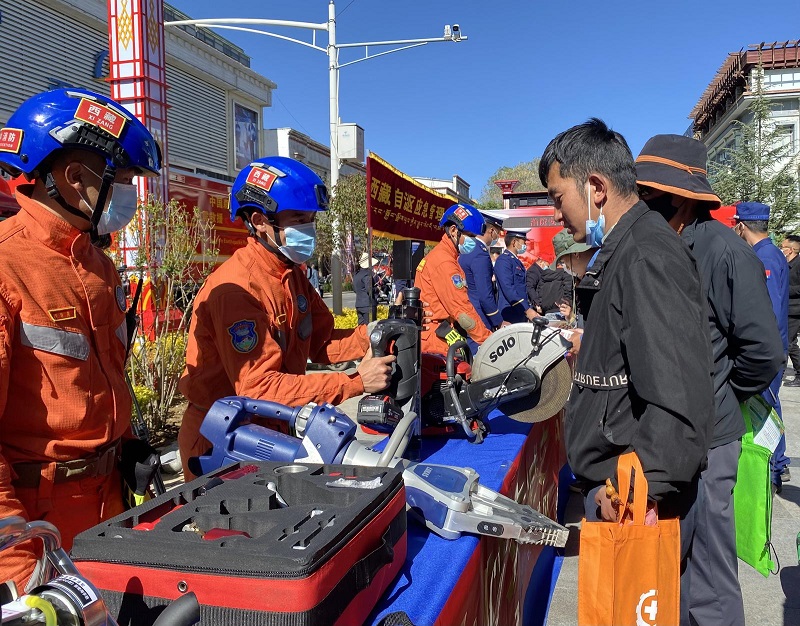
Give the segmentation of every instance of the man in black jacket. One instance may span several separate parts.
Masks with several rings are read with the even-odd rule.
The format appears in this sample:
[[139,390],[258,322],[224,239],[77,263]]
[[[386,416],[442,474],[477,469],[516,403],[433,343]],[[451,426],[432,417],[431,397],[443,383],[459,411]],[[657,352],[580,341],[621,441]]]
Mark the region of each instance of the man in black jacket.
[[541,304],[541,314],[546,315],[560,314],[560,308],[563,303],[572,304],[573,296],[573,277],[563,269],[563,265],[552,268],[542,259],[538,259],[535,264],[539,265],[541,269],[541,275],[537,289]]
[[541,302],[538,290],[542,275],[542,269],[537,262],[533,262],[528,268],[525,273],[526,293],[530,304],[535,308],[538,313],[542,314],[541,306]]
[[800,237],[788,234],[781,244],[781,249],[789,265],[789,295],[788,328],[789,355],[795,375],[794,379],[783,384],[786,386],[795,387],[800,386],[800,350],[797,339],[800,328],[800,255]]
[[358,319],[358,325],[366,325],[371,321],[370,315],[373,321],[377,319],[377,289],[375,283],[375,274],[373,268],[379,263],[375,258],[371,259],[367,253],[363,253],[360,258],[359,263],[360,268],[353,278],[353,287],[356,297],[355,303]]
[[[634,161],[625,139],[596,118],[563,132],[550,142],[541,158],[539,174],[555,205],[555,218],[564,224],[577,242],[602,246],[577,288],[579,303],[586,320],[582,346],[577,359],[565,424],[568,460],[586,496],[586,519],[616,521],[616,510],[603,485],[607,477],[615,481],[618,456],[633,449],[640,459],[648,482],[648,499],[660,518],[681,517],[682,560],[686,558],[692,543],[696,492],[701,465],[704,461],[713,425],[713,400],[711,350],[700,280],[690,252],[657,214],[638,199]],[[688,623],[688,607],[682,602],[682,623]],[[684,597],[687,580],[681,577]]]
[[[637,180],[642,198],[650,208],[662,215],[692,251],[696,260],[708,305],[705,324],[710,331],[714,363],[715,424],[706,467],[702,472],[696,534],[689,566],[691,580],[690,597],[690,615],[693,622],[702,626],[720,624],[744,624],[744,609],[739,581],[732,491],[735,484],[742,436],[746,430],[739,404],[767,387],[783,365],[783,345],[767,291],[764,267],[754,252],[732,229],[713,219],[709,211],[721,206],[706,177],[706,147],[696,139],[677,135],[657,135],[647,142],[637,160]],[[682,311],[666,301],[672,314],[681,315]]]

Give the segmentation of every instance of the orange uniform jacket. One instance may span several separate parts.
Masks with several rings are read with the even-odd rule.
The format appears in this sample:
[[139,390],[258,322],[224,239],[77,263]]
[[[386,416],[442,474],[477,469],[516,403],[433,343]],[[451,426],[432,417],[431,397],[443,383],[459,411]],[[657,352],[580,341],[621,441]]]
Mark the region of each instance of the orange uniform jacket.
[[421,351],[447,355],[448,345],[444,340],[436,336],[435,332],[441,321],[446,320],[453,324],[457,323],[479,344],[485,341],[491,334],[481,321],[467,295],[465,274],[458,262],[458,252],[451,241],[445,233],[440,242],[428,254],[418,268],[414,283],[420,290],[420,300],[429,304],[425,309],[431,312],[431,322],[421,334]]
[[[119,473],[54,484],[55,463],[93,456],[100,447],[130,434],[131,401],[124,377],[126,335],[125,298],[114,263],[100,250],[91,245],[89,237],[17,190],[16,198],[22,208],[17,215],[0,224],[0,518],[18,514],[28,520],[45,519],[59,527],[64,545],[68,550],[76,533],[122,511]],[[1,552],[0,582],[13,577],[20,585],[32,570],[34,553],[25,546]],[[15,463],[43,462],[39,487],[15,487]]]
[[333,316],[300,267],[287,265],[251,236],[247,244],[211,274],[195,299],[186,356],[186,368],[180,383],[180,390],[191,404],[184,417],[179,436],[180,451],[185,471],[188,458],[204,452],[209,444],[199,435],[199,427],[206,410],[219,398],[234,395],[270,400],[293,406],[314,402],[330,402],[336,404],[364,392],[359,374],[332,373],[321,375],[305,375],[308,358],[317,363],[335,363],[363,357],[369,345],[364,326],[354,330],[335,330]]

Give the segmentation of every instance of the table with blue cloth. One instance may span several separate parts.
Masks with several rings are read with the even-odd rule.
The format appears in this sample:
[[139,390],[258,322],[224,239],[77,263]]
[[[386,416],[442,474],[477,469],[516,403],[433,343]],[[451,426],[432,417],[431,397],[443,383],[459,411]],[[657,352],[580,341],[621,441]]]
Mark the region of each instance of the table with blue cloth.
[[[518,543],[514,540],[464,534],[455,541],[439,537],[409,518],[408,533],[408,551],[404,568],[378,604],[368,623],[376,624],[392,613],[404,612],[415,626],[439,624],[522,624],[529,581],[542,547]],[[530,506],[555,520],[559,471],[565,462],[561,413],[544,422],[532,425],[513,421],[498,410],[489,415],[491,432],[481,444],[471,444],[464,438],[423,437],[420,457],[431,463],[472,468],[478,472],[482,485]]]

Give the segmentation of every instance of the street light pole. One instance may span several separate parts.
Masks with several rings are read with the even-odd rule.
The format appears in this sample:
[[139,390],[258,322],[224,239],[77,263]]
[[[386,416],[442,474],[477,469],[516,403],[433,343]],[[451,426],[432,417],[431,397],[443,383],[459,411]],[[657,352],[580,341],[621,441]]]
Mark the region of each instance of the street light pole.
[[[339,71],[342,67],[380,56],[432,43],[466,41],[468,37],[462,36],[458,25],[446,25],[443,38],[393,40],[338,44],[336,38],[335,2],[330,0],[327,23],[314,23],[282,20],[247,18],[211,18],[165,22],[164,26],[189,26],[235,30],[265,35],[309,47],[327,53],[329,65],[329,114],[330,136],[330,189],[332,196],[339,179],[340,160],[338,150],[339,105]],[[333,221],[333,249],[331,259],[333,310],[335,314],[342,314],[341,245],[338,220]],[[262,30],[238,26],[238,24],[245,25],[274,26],[290,27],[313,30],[313,38],[311,43]],[[339,48],[363,47],[366,53],[364,57],[342,64],[338,60]],[[328,45],[324,48],[316,44],[316,31],[328,31]],[[369,46],[397,45],[402,47],[370,55]]]
[[[330,136],[330,185],[332,194],[336,193],[336,185],[338,184],[340,163],[338,153],[338,128],[339,120],[338,91],[339,83],[338,50],[336,46],[336,31],[335,8],[334,0],[330,0],[328,14],[328,46],[327,50],[329,61],[329,114]],[[332,305],[334,314],[339,315],[343,313],[342,298],[342,278],[341,245],[338,220],[335,216],[332,225],[331,281],[332,293]]]

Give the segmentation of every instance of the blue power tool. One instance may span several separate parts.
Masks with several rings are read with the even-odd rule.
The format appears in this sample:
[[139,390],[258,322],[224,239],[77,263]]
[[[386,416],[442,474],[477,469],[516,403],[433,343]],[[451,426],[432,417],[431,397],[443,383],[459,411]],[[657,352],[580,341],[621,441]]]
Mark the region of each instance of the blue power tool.
[[[453,540],[464,532],[516,539],[520,542],[564,547],[569,531],[533,509],[480,485],[478,474],[472,469],[410,461],[401,457],[408,444],[416,417],[413,412],[405,414],[395,428],[383,451],[377,451],[356,440],[356,424],[344,413],[330,404],[309,404],[294,408],[277,403],[232,396],[216,401],[201,424],[200,432],[213,446],[212,453],[189,460],[195,474],[205,474],[238,461],[284,461],[288,463],[337,464],[376,467],[401,465],[406,488],[408,511],[438,535]],[[254,417],[284,420],[297,432],[298,437],[282,434],[252,422]]]

